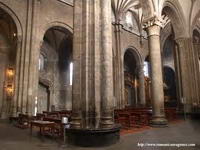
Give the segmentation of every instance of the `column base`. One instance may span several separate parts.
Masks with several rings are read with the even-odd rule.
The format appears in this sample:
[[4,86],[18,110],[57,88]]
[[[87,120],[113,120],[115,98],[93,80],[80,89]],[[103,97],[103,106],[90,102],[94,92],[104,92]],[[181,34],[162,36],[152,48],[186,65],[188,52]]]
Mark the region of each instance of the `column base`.
[[118,142],[120,138],[120,125],[116,124],[111,128],[103,129],[105,128],[91,129],[78,129],[72,128],[66,129],[67,137],[68,135],[68,140],[70,144],[79,146],[88,147],[99,147],[106,146],[114,144]]
[[152,127],[156,127],[160,128],[164,127],[168,127],[168,121],[163,117],[153,117],[153,118],[150,122],[150,126]]

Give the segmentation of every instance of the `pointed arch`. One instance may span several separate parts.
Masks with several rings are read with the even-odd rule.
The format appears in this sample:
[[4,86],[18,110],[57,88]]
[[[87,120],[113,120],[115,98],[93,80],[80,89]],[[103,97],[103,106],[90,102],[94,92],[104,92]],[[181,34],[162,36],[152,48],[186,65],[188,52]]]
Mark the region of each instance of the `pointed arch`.
[[[142,56],[141,55],[137,49],[133,46],[130,46],[126,48],[123,55],[123,57],[127,51],[128,51],[132,52],[131,53],[134,57],[137,63],[137,66],[141,65],[143,62]],[[123,63],[124,61],[124,57],[123,58]]]
[[173,0],[166,0],[163,5],[162,13],[166,14],[170,19],[171,21],[171,23],[174,29],[175,37],[176,38],[182,37],[186,37],[188,34],[188,33],[184,31],[187,31],[185,27],[186,27],[186,21],[185,21],[182,9],[180,5],[177,1]]

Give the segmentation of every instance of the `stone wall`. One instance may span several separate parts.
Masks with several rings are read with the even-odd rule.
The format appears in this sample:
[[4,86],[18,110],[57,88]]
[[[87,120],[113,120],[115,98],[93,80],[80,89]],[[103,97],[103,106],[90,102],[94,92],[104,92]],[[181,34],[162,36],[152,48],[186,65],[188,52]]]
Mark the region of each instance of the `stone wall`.
[[[34,114],[35,101],[38,91],[39,74],[38,69],[38,63],[39,55],[43,40],[44,35],[46,31],[50,28],[54,26],[60,26],[65,28],[72,32],[73,26],[73,6],[66,1],[65,3],[60,1],[50,0],[19,0],[15,1],[11,0],[1,0],[0,6],[4,11],[10,15],[16,25],[17,29],[17,45],[16,49],[17,53],[15,56],[16,57],[15,84],[15,92],[12,103],[10,107],[11,113],[10,111],[9,115],[15,115],[17,111],[30,114]],[[52,95],[50,99],[54,99]]]

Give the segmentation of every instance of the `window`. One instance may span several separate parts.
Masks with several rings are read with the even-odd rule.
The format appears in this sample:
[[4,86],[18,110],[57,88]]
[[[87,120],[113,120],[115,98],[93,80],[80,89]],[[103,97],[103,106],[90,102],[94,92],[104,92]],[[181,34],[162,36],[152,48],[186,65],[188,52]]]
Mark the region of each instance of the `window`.
[[71,61],[70,66],[70,85],[72,85],[73,81],[73,63]]
[[149,62],[145,61],[144,64],[144,75],[147,77],[149,77]]
[[41,71],[45,69],[45,64],[47,60],[42,53],[41,55],[40,53],[39,60],[39,71]]
[[35,97],[35,103],[34,114],[36,117],[38,109],[38,104],[37,97]]
[[133,28],[133,17],[131,12],[129,10],[126,15],[126,23],[128,28]]

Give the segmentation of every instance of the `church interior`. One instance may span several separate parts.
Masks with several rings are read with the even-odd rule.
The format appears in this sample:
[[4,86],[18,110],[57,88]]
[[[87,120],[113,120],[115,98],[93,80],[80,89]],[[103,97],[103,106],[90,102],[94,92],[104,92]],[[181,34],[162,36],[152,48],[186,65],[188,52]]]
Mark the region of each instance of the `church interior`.
[[162,150],[183,148],[189,150],[200,150],[200,132],[199,128],[200,108],[200,0],[0,0],[0,138],[1,150],[17,150],[19,146],[21,149],[40,150],[71,149],[75,150],[84,149],[88,150],[93,149],[121,150],[154,149]]

